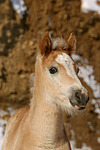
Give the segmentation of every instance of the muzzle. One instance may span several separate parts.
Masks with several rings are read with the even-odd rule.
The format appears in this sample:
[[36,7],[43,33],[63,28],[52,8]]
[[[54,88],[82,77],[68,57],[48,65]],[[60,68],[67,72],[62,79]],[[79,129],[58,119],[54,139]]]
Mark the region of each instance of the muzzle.
[[81,90],[74,90],[73,89],[72,94],[69,99],[72,106],[79,110],[85,109],[87,102],[88,104],[89,98],[88,93],[83,89]]

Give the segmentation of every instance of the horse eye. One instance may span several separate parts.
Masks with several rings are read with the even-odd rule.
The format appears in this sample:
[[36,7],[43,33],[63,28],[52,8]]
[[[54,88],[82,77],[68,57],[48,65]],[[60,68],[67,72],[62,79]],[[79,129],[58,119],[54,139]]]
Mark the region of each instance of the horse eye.
[[51,67],[49,70],[49,72],[52,74],[54,74],[59,70],[55,67]]

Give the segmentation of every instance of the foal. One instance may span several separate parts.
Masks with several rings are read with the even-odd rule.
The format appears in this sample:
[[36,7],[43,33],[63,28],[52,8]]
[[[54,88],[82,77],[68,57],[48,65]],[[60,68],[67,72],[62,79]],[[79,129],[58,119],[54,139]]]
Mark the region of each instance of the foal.
[[75,38],[72,33],[66,42],[62,39],[57,39],[53,41],[50,39],[48,31],[46,32],[41,41],[40,46],[40,50],[38,55],[38,59],[35,66],[35,78],[34,85],[33,98],[30,107],[28,106],[17,111],[11,118],[8,123],[6,130],[5,137],[3,145],[2,150],[71,150],[70,146],[64,126],[63,116],[63,112],[66,111],[71,114],[75,112],[85,108],[88,101],[88,94],[86,90],[82,85],[77,75],[78,73],[78,68],[71,56],[71,52],[72,53],[76,46]]

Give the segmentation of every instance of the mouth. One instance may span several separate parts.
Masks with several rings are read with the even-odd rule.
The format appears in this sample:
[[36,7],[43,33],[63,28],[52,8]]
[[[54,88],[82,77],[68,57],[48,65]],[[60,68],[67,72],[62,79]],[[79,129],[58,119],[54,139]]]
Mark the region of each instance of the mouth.
[[72,100],[70,100],[71,105],[78,110],[82,110],[85,109],[86,106],[84,105],[79,105],[72,102]]

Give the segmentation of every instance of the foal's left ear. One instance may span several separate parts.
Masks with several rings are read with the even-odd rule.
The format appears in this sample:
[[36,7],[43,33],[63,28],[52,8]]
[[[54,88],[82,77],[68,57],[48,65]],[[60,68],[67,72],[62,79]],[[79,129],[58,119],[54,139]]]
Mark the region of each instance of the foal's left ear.
[[76,38],[74,34],[72,33],[71,33],[67,41],[67,50],[70,56],[72,53],[76,48]]
[[40,43],[40,51],[41,55],[45,56],[51,52],[52,48],[52,44],[51,40],[49,36],[49,32],[46,32],[43,37]]

